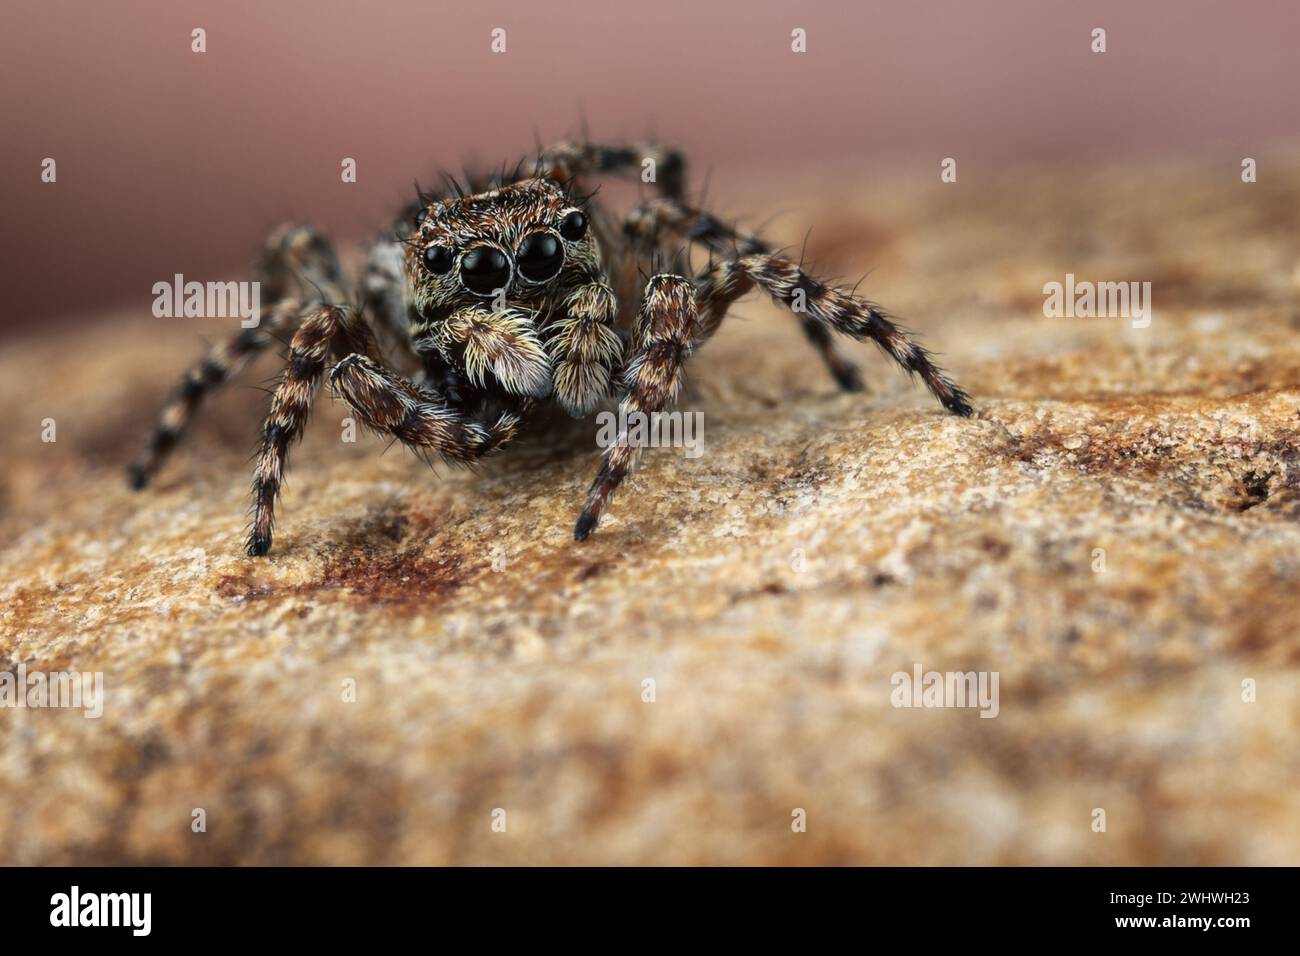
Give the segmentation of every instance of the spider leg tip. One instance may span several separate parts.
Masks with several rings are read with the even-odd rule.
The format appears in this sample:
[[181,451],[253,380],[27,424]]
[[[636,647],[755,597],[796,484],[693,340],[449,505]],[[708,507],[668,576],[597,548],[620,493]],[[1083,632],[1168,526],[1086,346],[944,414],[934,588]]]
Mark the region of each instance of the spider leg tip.
[[149,476],[145,468],[139,464],[131,464],[126,471],[126,476],[128,488],[132,491],[140,491],[146,488],[149,483]]
[[944,406],[951,412],[956,415],[963,418],[971,418],[974,414],[974,409],[967,395],[961,394],[952,396],[950,399],[943,401]]
[[840,388],[845,392],[858,393],[865,391],[865,384],[861,370],[857,365],[845,362],[832,368],[832,374]]
[[584,511],[577,521],[574,531],[574,540],[580,542],[586,540],[594,530],[598,520],[594,514]]

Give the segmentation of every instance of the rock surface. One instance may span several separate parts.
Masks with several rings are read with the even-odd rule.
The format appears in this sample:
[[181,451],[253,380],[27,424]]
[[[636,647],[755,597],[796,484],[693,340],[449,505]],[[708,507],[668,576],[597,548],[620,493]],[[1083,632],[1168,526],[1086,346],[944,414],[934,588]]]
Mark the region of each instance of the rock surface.
[[[161,398],[208,328],[118,316],[5,344],[1,358],[0,653],[10,669],[103,671],[107,704],[99,720],[68,710],[0,709],[0,863],[601,863],[1300,864],[1300,176],[1247,186],[1228,172],[1165,166],[1011,177],[993,186],[904,184],[802,205],[770,230],[789,241],[816,223],[809,255],[832,274],[874,269],[863,290],[910,321],[976,399],[976,419],[951,418],[869,347],[849,345],[866,370],[866,394],[839,394],[788,317],[755,299],[695,358],[682,408],[705,414],[705,454],[651,451],[592,540],[577,546],[570,531],[596,464],[592,423],[557,424],[472,473],[438,470],[366,436],[340,442],[342,408],[325,400],[292,464],[273,556],[252,561],[241,554],[251,440],[265,397],[248,386],[221,395],[150,493],[127,493],[120,474]],[[1043,285],[1065,278],[1151,281],[1154,321],[1043,317]],[[891,674],[927,670],[998,672],[999,714],[891,706]],[[39,441],[44,418],[56,420],[57,441]]]

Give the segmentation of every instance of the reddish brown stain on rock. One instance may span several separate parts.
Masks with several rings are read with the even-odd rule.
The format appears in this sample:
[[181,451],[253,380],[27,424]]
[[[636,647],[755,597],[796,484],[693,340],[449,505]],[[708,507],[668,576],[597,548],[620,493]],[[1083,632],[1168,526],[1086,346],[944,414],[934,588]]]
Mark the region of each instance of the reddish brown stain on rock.
[[396,609],[409,605],[431,606],[460,589],[469,577],[464,562],[459,556],[443,557],[430,556],[421,549],[409,548],[392,553],[336,554],[327,557],[320,574],[310,581],[281,586],[268,582],[258,582],[254,574],[222,577],[215,589],[219,596],[228,600],[248,602],[285,597],[312,595],[338,592],[359,605],[380,605]]

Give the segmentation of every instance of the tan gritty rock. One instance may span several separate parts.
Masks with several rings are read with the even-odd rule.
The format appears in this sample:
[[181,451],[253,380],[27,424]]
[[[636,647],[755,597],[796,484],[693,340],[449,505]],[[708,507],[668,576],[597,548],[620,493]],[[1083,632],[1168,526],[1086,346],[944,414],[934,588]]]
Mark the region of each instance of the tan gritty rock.
[[[128,493],[120,471],[200,337],[193,325],[117,315],[5,344],[1,357],[0,654],[12,669],[102,671],[107,690],[102,718],[59,709],[0,709],[0,863],[1300,864],[1300,176],[1247,186],[1223,171],[1174,166],[1018,176],[990,186],[880,185],[844,201],[809,200],[772,228],[785,241],[816,224],[809,256],[834,274],[874,269],[863,290],[909,320],[974,396],[978,417],[954,419],[868,346],[849,346],[866,368],[867,394],[839,394],[790,319],[755,299],[693,360],[682,408],[705,414],[704,455],[652,450],[589,542],[574,544],[570,533],[597,463],[593,423],[553,423],[472,474],[427,466],[373,438],[339,441],[340,407],[325,399],[292,462],[270,559],[242,555],[252,439],[265,397],[248,386],[221,395],[149,493]],[[1044,318],[1042,285],[1070,272],[1082,279],[1152,281],[1154,320]],[[923,670],[998,672],[999,714],[892,706],[892,674]],[[56,442],[40,442],[44,418],[57,422]],[[761,209],[758,189],[733,204]]]

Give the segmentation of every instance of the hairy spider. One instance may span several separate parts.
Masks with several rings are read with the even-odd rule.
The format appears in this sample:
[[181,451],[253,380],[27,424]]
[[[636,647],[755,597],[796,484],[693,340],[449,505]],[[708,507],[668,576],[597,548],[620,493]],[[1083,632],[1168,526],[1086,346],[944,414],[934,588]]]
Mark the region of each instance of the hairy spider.
[[[421,192],[385,237],[370,246],[357,304],[352,306],[336,256],[326,239],[311,226],[282,226],[270,235],[258,270],[265,304],[258,324],[213,349],[185,375],[175,395],[164,407],[146,449],[128,471],[132,487],[144,488],[182,436],[203,398],[274,342],[291,335],[286,365],[274,390],[256,458],[248,554],[265,555],[271,547],[275,508],[290,446],[303,434],[315,392],[328,371],[330,388],[370,430],[399,441],[419,454],[436,453],[453,462],[471,463],[513,440],[540,402],[553,401],[574,417],[586,415],[612,394],[621,393],[621,411],[651,415],[673,403],[689,356],[716,331],[733,302],[757,287],[792,310],[841,389],[860,390],[859,370],[835,350],[832,332],[874,342],[909,373],[917,373],[945,408],[963,417],[972,414],[967,396],[879,306],[809,275],[762,240],[685,203],[683,155],[656,145],[633,148],[566,142],[540,152],[531,176],[505,173],[432,195]],[[617,223],[577,185],[588,175],[640,172],[646,159],[655,161],[657,194]],[[595,529],[615,489],[635,465],[641,449],[625,441],[608,448],[576,524],[574,538],[582,541]],[[698,245],[709,251],[708,268],[658,271],[643,283],[636,280],[646,260],[657,262],[669,243]],[[399,374],[384,361],[381,341],[412,374]]]

